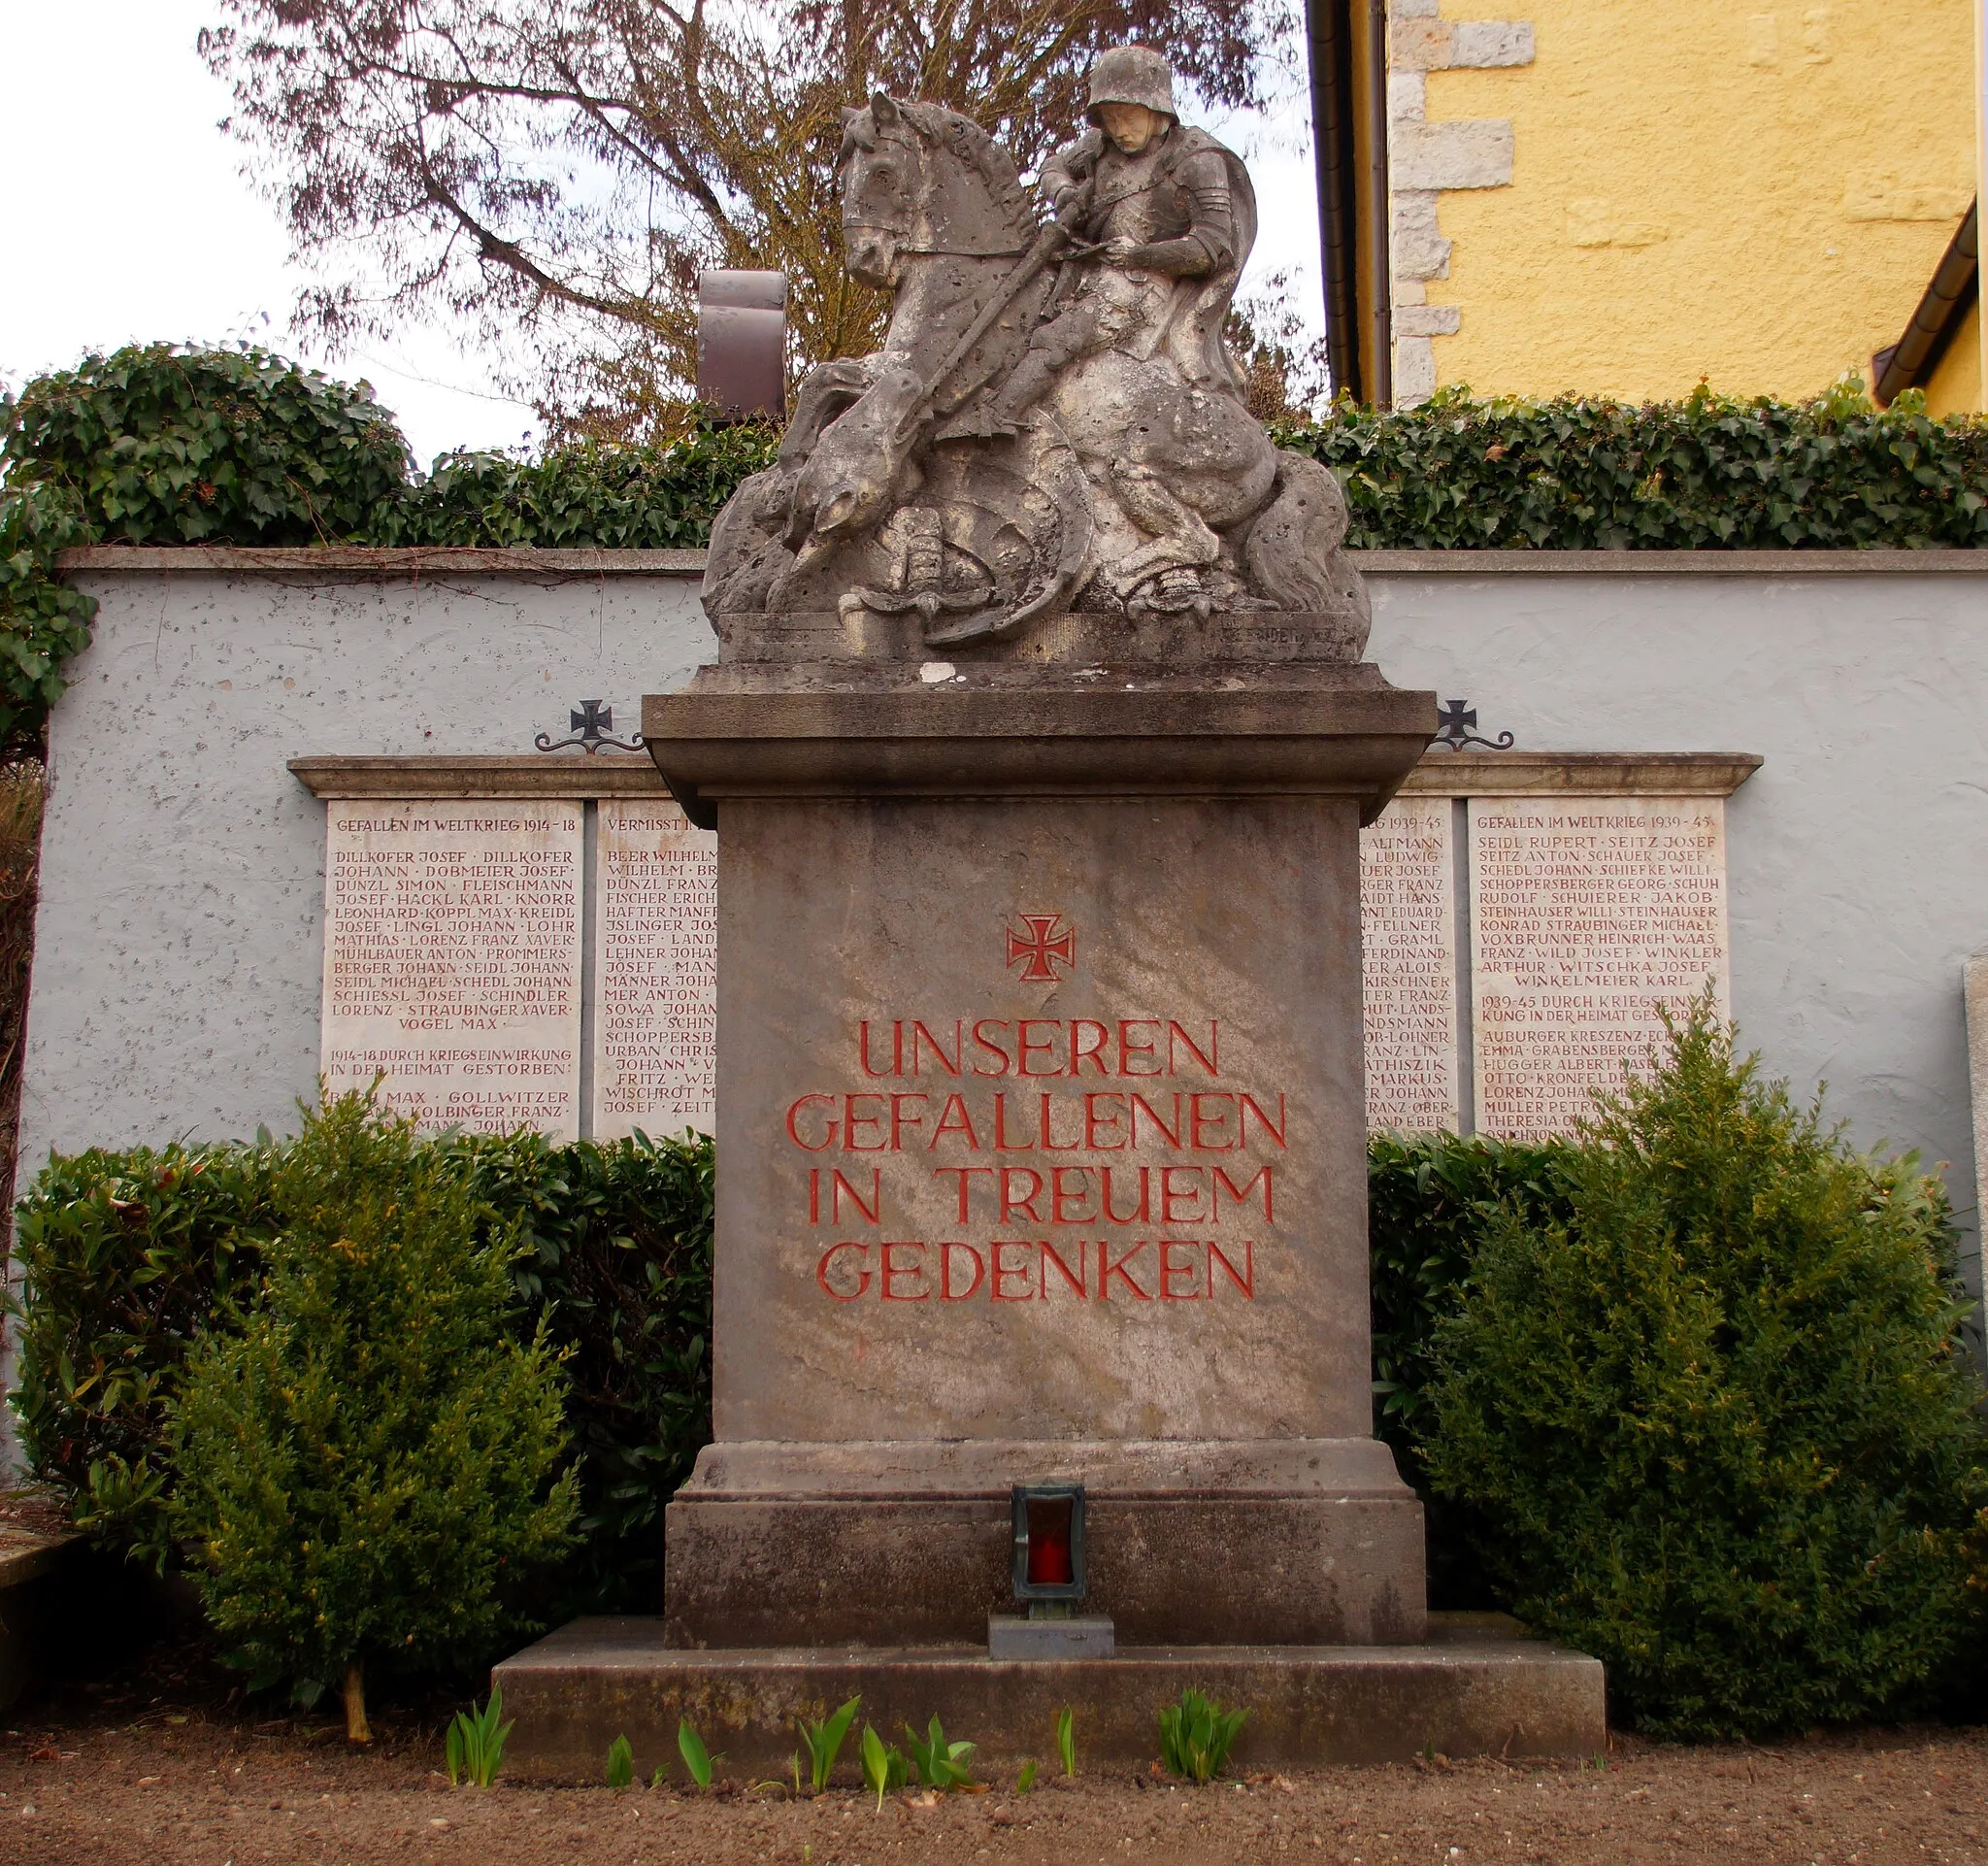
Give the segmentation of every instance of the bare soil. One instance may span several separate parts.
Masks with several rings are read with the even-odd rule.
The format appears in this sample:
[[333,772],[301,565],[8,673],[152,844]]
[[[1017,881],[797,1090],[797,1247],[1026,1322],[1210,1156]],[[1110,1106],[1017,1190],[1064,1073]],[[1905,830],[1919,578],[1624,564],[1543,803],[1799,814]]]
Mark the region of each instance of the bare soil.
[[831,1866],[956,1860],[1040,1863],[1255,1861],[1289,1852],[1345,1866],[1473,1866],[1473,1862],[1988,1862],[1988,1731],[1934,1727],[1799,1739],[1767,1747],[1679,1748],[1618,1740],[1604,1759],[1529,1768],[1480,1760],[1250,1776],[1236,1780],[1198,1789],[1122,1771],[1045,1781],[1024,1797],[1008,1778],[983,1794],[874,1800],[847,1790],[802,1802],[781,1786],[733,1784],[707,1796],[680,1789],[450,1789],[441,1772],[442,1700],[381,1707],[372,1750],[348,1752],[339,1724],[320,1718],[256,1719],[196,1648],[166,1649],[121,1678],[66,1687],[35,1707],[16,1707],[0,1739],[0,1866],[258,1866],[264,1861],[348,1866],[407,1859],[427,1866],[649,1866],[787,1860]]

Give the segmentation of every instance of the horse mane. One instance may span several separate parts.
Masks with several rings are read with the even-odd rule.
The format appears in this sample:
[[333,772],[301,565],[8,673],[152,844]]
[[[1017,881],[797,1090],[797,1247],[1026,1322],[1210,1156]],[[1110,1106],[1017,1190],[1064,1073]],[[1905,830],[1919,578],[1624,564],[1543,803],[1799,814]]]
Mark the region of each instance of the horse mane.
[[973,119],[941,105],[920,103],[910,106],[907,113],[922,137],[931,142],[948,141],[967,164],[979,172],[994,205],[1014,219],[1026,222],[1031,217],[1030,207],[1022,188],[1014,160],[1009,150]]
[[[1008,149],[974,120],[943,105],[923,102],[900,103],[899,112],[921,141],[931,146],[949,145],[966,165],[978,172],[994,206],[1022,224],[1031,218],[1031,207],[1022,188],[1014,160]],[[873,110],[868,107],[848,117],[837,164],[839,170],[856,150],[874,150],[878,137]]]

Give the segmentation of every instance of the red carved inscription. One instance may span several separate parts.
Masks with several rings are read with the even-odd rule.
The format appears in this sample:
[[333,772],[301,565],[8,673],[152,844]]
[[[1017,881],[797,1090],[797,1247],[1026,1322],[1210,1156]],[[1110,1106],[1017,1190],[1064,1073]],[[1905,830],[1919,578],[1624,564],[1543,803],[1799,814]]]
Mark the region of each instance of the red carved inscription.
[[[1229,1080],[1218,1019],[890,1016],[858,1020],[851,1047],[859,1086],[826,1083],[796,1095],[784,1111],[784,1134],[797,1152],[818,1158],[807,1168],[807,1223],[834,1240],[816,1247],[815,1280],[824,1297],[839,1304],[1091,1304],[1137,1314],[1181,1303],[1256,1300],[1257,1250],[1276,1223],[1277,1178],[1296,1116],[1283,1091]],[[961,1232],[952,1238],[885,1237],[919,1210]],[[1053,927],[1044,932],[1044,964],[1061,956]]]

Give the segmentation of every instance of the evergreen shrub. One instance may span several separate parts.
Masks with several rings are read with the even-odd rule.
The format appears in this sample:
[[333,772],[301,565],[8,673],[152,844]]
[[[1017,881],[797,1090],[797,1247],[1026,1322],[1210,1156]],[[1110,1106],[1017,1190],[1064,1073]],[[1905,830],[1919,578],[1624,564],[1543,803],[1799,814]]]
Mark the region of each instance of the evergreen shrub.
[[[1956,1323],[1945,1203],[1907,1164],[1860,1161],[1722,1050],[1733,1083],[1707,1081],[1702,1037],[1670,1131],[1649,1112],[1614,1166],[1607,1124],[1578,1145],[1375,1135],[1369,1149],[1376,1426],[1429,1503],[1432,1586],[1439,1605],[1508,1606],[1610,1659],[1621,1714],[1668,1729],[1756,1728],[1903,1703],[1971,1623],[1954,1548],[1976,1493],[1969,1377],[1950,1350]],[[662,1508],[709,1435],[712,1154],[709,1140],[555,1146],[519,1134],[431,1142],[467,1177],[487,1227],[517,1226],[519,1318],[548,1303],[553,1342],[570,1352],[565,1429],[579,1458],[584,1541],[544,1612],[652,1610],[659,1591]],[[105,1542],[162,1552],[174,1467],[161,1438],[186,1345],[215,1301],[250,1302],[272,1220],[268,1183],[290,1141],[255,1147],[89,1154],[52,1161],[18,1208],[25,1316],[18,1406],[30,1456]],[[1824,1657],[1812,1698],[1790,1691],[1813,1644]],[[126,1508],[116,1457],[149,1489]],[[1868,1576],[1857,1549],[1896,1532]],[[1470,1279],[1488,1239],[1498,1254],[1480,1286]],[[1610,1230],[1617,1206],[1640,1214],[1640,1230]]]
[[1607,1662],[1614,1713],[1658,1735],[1687,1737],[1746,1733],[1898,1713],[1917,1702],[1975,1630],[1966,1538],[1988,1495],[1974,1375],[1958,1343],[1966,1307],[1953,1279],[1953,1232],[1943,1188],[1906,1158],[1863,1158],[1732,1050],[1732,1035],[1702,1000],[1675,1025],[1660,1065],[1607,1104],[1554,1166],[1562,1211],[1510,1200],[1488,1215],[1459,1308],[1440,1324],[1421,1454],[1438,1494],[1469,1505],[1482,1529],[1478,1554],[1520,1617]]
[[[520,1299],[513,1330],[523,1341],[542,1308],[565,1362],[567,1429],[580,1461],[582,1547],[562,1569],[559,1591],[544,1603],[553,1617],[580,1611],[652,1611],[660,1591],[662,1509],[709,1436],[712,1154],[708,1137],[552,1146],[535,1134],[440,1139],[428,1147],[461,1173],[477,1204],[480,1237],[514,1225],[523,1250],[511,1272]],[[298,1142],[262,1137],[255,1144],[57,1154],[27,1188],[17,1209],[15,1316],[19,1356],[15,1407],[30,1470],[62,1493],[79,1523],[104,1545],[162,1568],[173,1553],[168,1516],[176,1474],[166,1437],[186,1354],[199,1329],[253,1302],[266,1242],[277,1222],[270,1186]]]
[[523,1250],[515,1224],[492,1226],[458,1164],[359,1093],[314,1110],[273,1172],[260,1285],[248,1307],[196,1341],[184,1369],[168,1441],[178,1475],[173,1522],[202,1549],[192,1570],[212,1622],[259,1688],[288,1679],[306,1702],[341,1682],[350,1738],[369,1740],[363,1696],[367,1667],[447,1668],[474,1660],[521,1624],[516,1583],[569,1548],[579,1505],[576,1473],[567,1467],[561,1368],[543,1317],[523,1340],[509,1325],[518,1298],[511,1269]]

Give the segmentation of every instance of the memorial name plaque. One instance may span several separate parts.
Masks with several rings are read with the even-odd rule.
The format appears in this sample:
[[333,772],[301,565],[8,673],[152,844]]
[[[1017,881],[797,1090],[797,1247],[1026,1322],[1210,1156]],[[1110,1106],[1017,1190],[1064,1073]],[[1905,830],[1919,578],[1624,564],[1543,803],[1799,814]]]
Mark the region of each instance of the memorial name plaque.
[[689,823],[676,805],[664,799],[606,799],[599,806],[596,884],[593,1134],[611,1140],[640,1130],[652,1136],[676,1135],[688,1126],[710,1132],[714,1118],[717,837]]
[[1361,868],[1367,1121],[1370,1129],[1455,1132],[1459,1126],[1452,800],[1446,796],[1408,796],[1396,798],[1361,835]]
[[577,1138],[580,1075],[581,806],[578,801],[443,800],[393,802],[333,800],[328,803],[321,1065],[330,1094],[368,1086],[382,1071],[381,1102],[428,1129],[454,1126],[486,1133],[534,1126],[561,1140]]
[[1664,1036],[1658,1004],[1679,1008],[1712,981],[1722,1009],[1730,996],[1722,797],[1698,795],[1471,799],[1470,805],[1471,919],[1477,1130],[1518,1140],[1567,1132],[1592,1109],[1590,1090],[1615,1088]]

